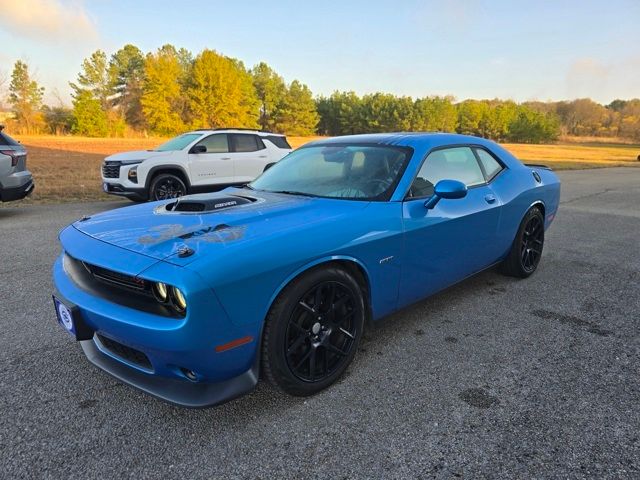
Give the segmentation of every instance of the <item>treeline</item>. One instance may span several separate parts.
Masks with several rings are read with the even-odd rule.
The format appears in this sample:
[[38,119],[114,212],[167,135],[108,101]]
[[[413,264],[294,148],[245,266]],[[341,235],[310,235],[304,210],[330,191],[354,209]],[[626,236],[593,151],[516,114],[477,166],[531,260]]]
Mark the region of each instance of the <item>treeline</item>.
[[75,134],[89,136],[125,136],[135,134],[173,135],[192,128],[227,127],[258,128],[291,135],[336,135],[390,131],[444,131],[476,135],[500,141],[539,143],[554,141],[560,135],[615,137],[640,140],[640,99],[616,100],[605,106],[588,99],[556,102],[517,102],[498,100],[467,100],[457,103],[453,97],[429,97],[414,99],[410,97],[379,93],[359,96],[353,92],[335,92],[330,96],[314,97],[307,86],[296,80],[288,83],[264,62],[247,69],[240,60],[206,49],[195,56],[185,49],[167,45],[146,54],[130,43],[109,56],[100,49],[83,61],[77,79],[70,83],[72,90],[72,107],[42,105],[44,90],[30,75],[28,65],[21,61],[16,62],[11,78],[8,100],[14,113],[13,129],[21,133]]

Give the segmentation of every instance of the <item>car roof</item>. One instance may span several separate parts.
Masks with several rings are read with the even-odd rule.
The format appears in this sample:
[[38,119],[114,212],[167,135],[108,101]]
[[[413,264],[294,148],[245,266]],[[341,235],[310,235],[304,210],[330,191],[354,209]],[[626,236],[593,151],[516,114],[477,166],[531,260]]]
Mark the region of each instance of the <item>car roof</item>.
[[404,146],[413,148],[421,157],[432,149],[440,147],[463,145],[471,145],[484,147],[495,154],[510,168],[517,168],[522,166],[521,162],[512,154],[500,145],[488,139],[469,135],[435,132],[395,132],[393,133],[365,134],[342,136],[322,139],[307,143],[302,147],[354,144],[373,144],[395,146]]
[[259,130],[246,128],[213,128],[209,129],[197,129],[185,133],[239,133],[249,133],[256,134],[262,136],[276,136],[285,137],[285,134],[274,133],[266,131]]
[[307,145],[323,145],[353,143],[362,143],[386,145],[407,146],[411,146],[428,144],[431,146],[443,145],[470,144],[492,144],[494,143],[483,138],[467,135],[438,132],[393,132],[390,133],[362,134],[341,136],[322,139],[306,144]]

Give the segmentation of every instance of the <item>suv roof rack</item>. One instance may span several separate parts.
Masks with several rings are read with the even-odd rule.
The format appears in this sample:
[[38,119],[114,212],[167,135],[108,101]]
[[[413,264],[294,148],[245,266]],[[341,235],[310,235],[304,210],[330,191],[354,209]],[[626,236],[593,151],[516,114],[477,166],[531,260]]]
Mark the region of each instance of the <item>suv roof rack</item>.
[[285,136],[285,134],[276,133],[265,130],[251,128],[235,127],[219,127],[215,128],[209,128],[195,129],[191,131],[218,131],[227,130],[248,131],[262,133],[272,135]]

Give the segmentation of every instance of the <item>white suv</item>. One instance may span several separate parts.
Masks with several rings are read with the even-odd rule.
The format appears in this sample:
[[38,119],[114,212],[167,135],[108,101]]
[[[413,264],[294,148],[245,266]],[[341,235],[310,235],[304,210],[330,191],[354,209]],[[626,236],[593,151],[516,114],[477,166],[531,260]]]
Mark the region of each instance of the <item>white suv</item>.
[[153,150],[125,152],[106,157],[102,166],[103,190],[108,193],[127,197],[135,201],[154,200],[161,200],[198,192],[219,190],[228,186],[245,184],[253,180],[263,172],[290,152],[291,148],[285,136],[261,131],[240,129],[208,129],[188,132],[172,139]]

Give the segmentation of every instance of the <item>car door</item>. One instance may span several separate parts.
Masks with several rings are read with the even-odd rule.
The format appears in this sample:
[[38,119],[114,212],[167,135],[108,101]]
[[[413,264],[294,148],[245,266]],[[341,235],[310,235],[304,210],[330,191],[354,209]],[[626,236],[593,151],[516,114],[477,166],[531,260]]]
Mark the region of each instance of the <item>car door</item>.
[[[217,133],[208,136],[201,140],[191,148],[188,154],[192,186],[202,186],[214,184],[234,184],[234,167],[229,142],[228,134],[224,133]],[[203,146],[205,151],[199,151]]]
[[[403,204],[404,247],[401,285],[399,302],[405,305],[436,292],[494,263],[500,255],[495,245],[500,213],[500,200],[487,182],[484,172],[473,150],[466,145],[437,149],[428,155],[422,165]],[[464,182],[468,189],[465,197],[458,199],[442,199],[431,209],[425,208],[425,201],[432,196],[435,184],[444,178]]]
[[235,181],[238,183],[247,183],[252,181],[262,173],[269,160],[268,152],[264,144],[257,134],[246,134],[230,134],[231,145],[233,153],[235,173]]

